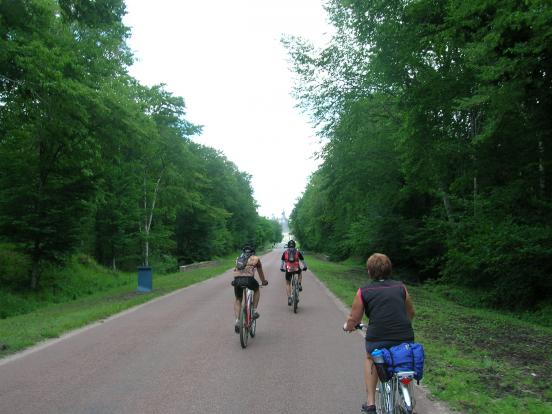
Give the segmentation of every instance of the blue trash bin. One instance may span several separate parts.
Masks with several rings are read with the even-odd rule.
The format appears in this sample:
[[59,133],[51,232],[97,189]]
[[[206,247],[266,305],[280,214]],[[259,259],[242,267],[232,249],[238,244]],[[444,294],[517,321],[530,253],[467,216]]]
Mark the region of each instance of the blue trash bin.
[[152,289],[152,267],[142,266],[144,267],[138,267],[138,286],[137,290],[140,292],[150,292]]

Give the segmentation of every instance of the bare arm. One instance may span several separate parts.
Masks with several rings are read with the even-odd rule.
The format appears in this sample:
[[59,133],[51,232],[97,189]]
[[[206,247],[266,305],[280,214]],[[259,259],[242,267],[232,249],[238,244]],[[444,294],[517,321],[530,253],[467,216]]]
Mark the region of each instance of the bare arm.
[[266,280],[263,270],[262,265],[260,260],[257,261],[256,267],[258,271],[259,276],[262,282],[264,283]]
[[299,257],[300,263],[302,268],[307,268],[307,265],[301,252],[299,252]]
[[364,312],[364,305],[362,301],[361,294],[359,289],[356,295],[352,305],[351,312],[346,322],[344,329],[349,332],[355,330],[355,328],[362,320]]
[[405,288],[406,295],[405,300],[406,312],[409,319],[411,320],[414,318],[415,314],[415,313],[412,300],[407,290]]

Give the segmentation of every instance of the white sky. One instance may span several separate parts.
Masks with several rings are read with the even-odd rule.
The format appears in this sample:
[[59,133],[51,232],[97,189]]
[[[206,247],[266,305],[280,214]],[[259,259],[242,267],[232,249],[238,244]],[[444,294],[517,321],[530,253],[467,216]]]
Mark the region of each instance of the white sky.
[[260,214],[268,217],[280,215],[283,210],[289,215],[296,201],[305,189],[309,176],[320,162],[313,157],[320,148],[319,140],[309,123],[308,116],[295,107],[296,102],[291,96],[294,75],[290,72],[287,52],[280,42],[282,34],[299,35],[322,47],[331,30],[320,0],[155,0],[126,0],[127,10],[125,22],[133,30],[129,44],[137,60],[129,72],[146,86],[165,82],[169,91],[185,99],[187,110],[186,120],[203,126],[203,134],[195,139],[199,143],[221,150],[239,169],[252,175],[252,183]]

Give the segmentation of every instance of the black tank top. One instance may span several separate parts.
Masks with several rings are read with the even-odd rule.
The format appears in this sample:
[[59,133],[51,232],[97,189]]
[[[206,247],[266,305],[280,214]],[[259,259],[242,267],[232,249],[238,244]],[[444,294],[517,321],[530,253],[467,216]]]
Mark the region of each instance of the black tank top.
[[407,316],[405,303],[406,295],[406,288],[401,282],[392,280],[384,280],[380,281],[375,281],[361,288],[361,294],[366,316],[369,318],[369,324],[366,335],[366,340],[373,342],[382,341],[403,341],[405,342],[414,340],[414,334],[411,322]]

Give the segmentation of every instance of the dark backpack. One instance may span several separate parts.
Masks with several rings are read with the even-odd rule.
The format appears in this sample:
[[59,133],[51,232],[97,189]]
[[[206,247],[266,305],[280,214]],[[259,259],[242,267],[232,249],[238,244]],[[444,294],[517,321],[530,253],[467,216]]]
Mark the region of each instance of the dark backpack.
[[246,252],[242,252],[238,258],[236,262],[236,268],[237,270],[241,270],[245,269],[246,266],[250,257],[252,256],[253,252],[248,251]]
[[285,261],[292,263],[294,263],[296,260],[298,255],[296,249],[292,248],[290,248],[287,250],[287,254],[286,256],[287,260]]
[[285,265],[287,273],[288,272],[295,272],[299,271],[299,254],[297,250],[293,248],[290,248],[285,251],[284,256]]

